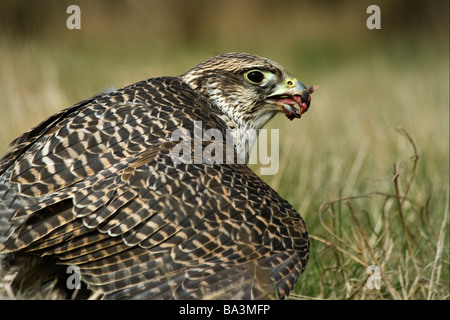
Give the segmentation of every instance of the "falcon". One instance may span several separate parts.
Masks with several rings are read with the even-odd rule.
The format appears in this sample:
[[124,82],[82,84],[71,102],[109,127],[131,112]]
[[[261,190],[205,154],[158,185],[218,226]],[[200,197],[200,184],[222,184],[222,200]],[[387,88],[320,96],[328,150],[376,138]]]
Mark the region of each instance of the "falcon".
[[[289,120],[300,117],[310,106],[311,94],[316,87],[307,87],[272,60],[246,53],[227,53],[210,58],[180,76],[152,78],[84,100],[51,116],[12,142],[12,149],[0,159],[0,243],[2,284],[11,291],[28,298],[45,289],[58,299],[73,298],[133,299],[285,299],[306,267],[309,251],[308,229],[300,214],[247,166],[248,156],[254,141],[247,133],[251,130],[257,132],[278,113],[284,113]],[[202,161],[196,161],[194,152],[174,152],[182,144],[203,151]],[[175,132],[190,135],[193,140],[174,139]],[[214,139],[203,139],[208,132],[215,132]],[[231,139],[217,139],[218,134]],[[202,136],[200,143],[193,141]]]

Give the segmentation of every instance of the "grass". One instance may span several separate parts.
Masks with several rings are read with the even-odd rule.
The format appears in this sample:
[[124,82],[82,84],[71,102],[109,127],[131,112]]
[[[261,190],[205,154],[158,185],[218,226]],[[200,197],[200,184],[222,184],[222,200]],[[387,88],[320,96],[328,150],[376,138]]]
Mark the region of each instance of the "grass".
[[[438,229],[431,221],[433,214],[431,194],[424,202],[418,201],[409,193],[414,182],[419,157],[416,152],[407,162],[393,164],[390,190],[381,190],[359,195],[345,197],[324,203],[317,209],[323,235],[311,234],[313,244],[320,249],[321,258],[316,256],[312,262],[314,271],[319,278],[320,287],[316,287],[314,282],[310,284],[314,298],[355,299],[448,299],[448,257],[444,252],[446,247],[444,238],[448,237],[448,192],[444,208],[440,208],[443,213],[441,225]],[[312,298],[303,293],[312,279],[304,276],[304,282],[300,282],[292,298]],[[374,265],[377,269],[380,285],[378,289],[368,285],[369,278],[373,278],[370,270]],[[415,143],[404,129],[398,130],[408,139],[412,147],[416,151]],[[328,257],[328,264],[324,264],[323,257]],[[346,231],[340,226],[346,225]],[[407,180],[402,183],[402,176]]]
[[[309,47],[303,56],[283,54],[281,62],[274,50],[268,48],[269,57],[277,60],[307,85],[320,85],[313,95],[312,107],[302,119],[289,122],[282,116],[276,117],[267,128],[280,129],[280,170],[275,176],[261,176],[300,212],[308,224],[311,237],[311,254],[307,268],[291,295],[291,299],[449,299],[449,114],[448,45],[423,40],[366,47],[364,43],[347,48],[344,55],[333,49],[332,45]],[[118,87],[153,76],[179,74],[211,54],[211,50],[201,46],[179,59],[179,47],[164,57],[154,49],[154,45],[140,47],[139,52],[130,50],[125,45],[112,51],[113,44],[80,43],[60,45],[38,41],[19,42],[3,38],[0,42],[0,111],[2,115],[0,129],[0,152],[5,153],[10,140],[51,114],[111,86]],[[370,289],[366,283],[373,274],[366,272],[370,266],[376,266],[380,276],[380,289]],[[259,47],[258,53],[263,54],[265,48]],[[252,165],[258,174],[259,165]],[[246,47],[233,49],[252,50]]]

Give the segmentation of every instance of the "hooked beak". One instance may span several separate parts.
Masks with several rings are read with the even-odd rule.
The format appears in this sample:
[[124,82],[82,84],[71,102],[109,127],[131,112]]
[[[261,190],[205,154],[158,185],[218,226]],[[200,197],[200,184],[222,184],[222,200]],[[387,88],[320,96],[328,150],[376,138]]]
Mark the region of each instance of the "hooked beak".
[[[307,88],[304,84],[299,81],[295,79],[287,81],[285,85],[280,85],[270,96],[269,94],[268,100],[278,105],[285,114],[288,119],[292,120],[295,118],[300,118],[302,114],[306,112],[309,108],[311,100],[311,95],[319,86],[311,86]],[[297,105],[298,109],[294,106]]]

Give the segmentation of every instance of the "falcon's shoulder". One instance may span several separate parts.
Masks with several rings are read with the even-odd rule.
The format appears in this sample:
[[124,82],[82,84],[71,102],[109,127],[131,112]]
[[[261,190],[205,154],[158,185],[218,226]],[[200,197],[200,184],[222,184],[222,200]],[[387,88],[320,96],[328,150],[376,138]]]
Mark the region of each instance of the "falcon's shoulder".
[[18,138],[13,143],[15,147],[0,160],[0,174],[9,175],[12,182],[19,184],[21,193],[32,196],[38,196],[54,191],[81,180],[100,170],[108,167],[131,155],[144,151],[153,145],[169,139],[171,134],[178,129],[193,131],[194,121],[201,121],[219,128],[224,126],[212,111],[206,100],[194,92],[177,77],[162,77],[139,82],[108,94],[94,96],[62,111],[52,116]]

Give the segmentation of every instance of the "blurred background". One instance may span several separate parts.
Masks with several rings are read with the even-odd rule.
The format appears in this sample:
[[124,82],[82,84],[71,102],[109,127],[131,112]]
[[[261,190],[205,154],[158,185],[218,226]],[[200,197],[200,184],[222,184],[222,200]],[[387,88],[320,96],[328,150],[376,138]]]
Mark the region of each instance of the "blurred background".
[[[422,1],[398,0],[358,1],[238,0],[146,1],[136,0],[60,1],[0,0],[0,153],[7,152],[10,141],[53,113],[111,87],[121,87],[150,77],[181,74],[198,63],[216,54],[235,51],[251,52],[277,61],[306,85],[320,85],[313,95],[311,108],[300,120],[290,121],[280,115],[270,122],[268,128],[280,130],[280,170],[275,176],[261,176],[300,212],[308,224],[312,238],[310,263],[291,296],[296,299],[449,299],[449,277],[448,214],[449,192],[449,2],[445,0]],[[369,30],[366,25],[368,5],[377,4],[381,10],[381,30]],[[68,6],[75,4],[81,8],[81,30],[69,30],[66,26]],[[371,264],[381,268],[381,288],[373,290],[366,284],[371,274],[365,271]],[[258,174],[259,165],[251,165]]]

